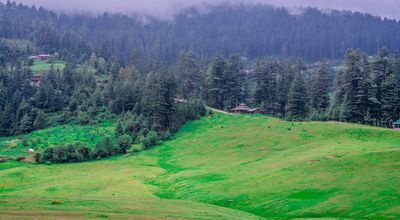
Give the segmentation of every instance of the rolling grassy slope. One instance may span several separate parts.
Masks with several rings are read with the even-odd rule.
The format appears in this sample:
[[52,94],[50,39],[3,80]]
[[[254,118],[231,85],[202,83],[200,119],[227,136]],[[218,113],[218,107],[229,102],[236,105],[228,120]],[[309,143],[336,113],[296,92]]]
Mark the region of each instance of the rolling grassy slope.
[[132,155],[114,157],[107,160],[76,164],[44,165],[31,165],[15,162],[0,163],[0,217],[13,218],[19,215],[32,217],[41,215],[50,218],[86,217],[101,218],[126,218],[130,216],[146,219],[158,218],[211,219],[303,218],[307,217],[330,218],[369,218],[373,219],[390,218],[400,218],[400,132],[385,129],[349,124],[329,122],[293,123],[260,116],[238,116],[215,114],[214,116],[190,123],[183,127],[174,140],[165,143],[151,150]]

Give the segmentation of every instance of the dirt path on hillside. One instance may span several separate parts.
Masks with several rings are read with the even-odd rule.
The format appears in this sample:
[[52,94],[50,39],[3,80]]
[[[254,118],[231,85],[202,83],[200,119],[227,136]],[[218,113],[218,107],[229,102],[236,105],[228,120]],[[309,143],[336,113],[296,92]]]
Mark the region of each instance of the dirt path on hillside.
[[209,107],[206,108],[216,112],[222,113],[228,115],[233,115],[235,114],[231,113],[221,110]]

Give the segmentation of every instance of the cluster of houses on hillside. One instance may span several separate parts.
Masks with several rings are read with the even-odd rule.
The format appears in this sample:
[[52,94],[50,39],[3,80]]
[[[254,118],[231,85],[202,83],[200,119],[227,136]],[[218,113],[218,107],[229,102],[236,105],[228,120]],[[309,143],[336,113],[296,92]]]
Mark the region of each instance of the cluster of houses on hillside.
[[[41,75],[34,75],[30,77],[29,80],[31,86],[39,87],[44,79],[45,78]],[[29,60],[33,60],[44,61],[44,62],[49,61],[52,57],[52,55],[48,54],[38,54],[40,55],[29,56],[28,58]]]

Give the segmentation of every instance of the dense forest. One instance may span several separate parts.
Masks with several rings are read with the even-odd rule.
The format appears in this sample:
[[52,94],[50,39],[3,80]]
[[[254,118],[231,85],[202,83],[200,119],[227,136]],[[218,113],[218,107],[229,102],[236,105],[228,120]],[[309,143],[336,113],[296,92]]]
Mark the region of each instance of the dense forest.
[[[393,121],[400,118],[400,52],[391,52],[399,48],[400,26],[398,22],[362,14],[336,11],[326,14],[311,8],[306,9],[302,15],[290,15],[286,9],[266,6],[234,6],[213,8],[209,13],[201,13],[193,9],[183,12],[171,21],[114,14],[95,16],[58,14],[41,8],[29,7],[9,2],[0,5],[0,102],[0,135],[5,136],[22,134],[58,124],[76,123],[83,124],[95,124],[105,120],[115,120],[117,124],[115,135],[116,144],[107,137],[93,149],[80,145],[63,146],[49,148],[37,155],[36,161],[47,162],[75,162],[100,158],[126,152],[131,143],[141,143],[147,148],[171,137],[187,121],[198,119],[207,113],[205,105],[229,111],[241,102],[260,107],[261,113],[289,120],[333,120],[389,127]],[[53,64],[48,71],[42,73],[40,84],[32,80],[36,75],[32,71],[33,61],[27,57],[40,53],[51,54],[50,64],[56,60],[66,61],[65,68],[56,68]],[[336,59],[344,56],[343,61],[338,63],[324,58]],[[379,46],[384,47],[375,54]]]
[[211,57],[217,52],[221,52],[226,56],[237,53],[251,59],[260,58],[271,55],[286,58],[294,58],[301,57],[306,61],[318,61],[324,58],[333,59],[338,59],[342,57],[348,48],[359,48],[369,54],[375,54],[379,48],[386,47],[392,51],[399,48],[400,26],[398,21],[376,17],[366,14],[334,10],[329,13],[324,13],[314,8],[305,8],[301,14],[293,15],[285,8],[277,8],[265,5],[240,5],[236,6],[224,5],[210,8],[204,13],[194,8],[183,11],[171,20],[163,20],[152,17],[147,17],[105,13],[97,16],[82,14],[70,15],[49,11],[42,8],[29,7],[19,4],[9,2],[0,6],[0,37],[11,39],[29,39],[37,45],[43,53],[53,53],[57,52],[64,58],[86,59],[94,52],[107,60],[115,56],[124,66],[134,62],[141,71],[147,72],[156,61],[163,61],[173,65],[181,53],[190,51],[206,59]]

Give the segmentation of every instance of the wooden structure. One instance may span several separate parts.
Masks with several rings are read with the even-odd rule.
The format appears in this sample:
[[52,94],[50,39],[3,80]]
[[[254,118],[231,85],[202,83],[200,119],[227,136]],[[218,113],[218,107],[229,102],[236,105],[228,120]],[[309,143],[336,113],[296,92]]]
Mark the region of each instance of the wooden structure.
[[400,130],[400,119],[398,120],[397,121],[393,123],[393,129]]
[[38,56],[29,56],[28,59],[33,60],[38,60],[39,59]]
[[44,61],[46,61],[50,59],[51,57],[51,55],[47,54],[41,54],[37,56],[39,60]]
[[32,75],[29,79],[29,81],[31,86],[39,87],[44,79],[44,77],[43,76],[35,75],[33,77]]
[[239,114],[252,114],[259,113],[259,108],[251,108],[246,105],[246,104],[243,103],[241,104],[235,108],[231,110],[232,113]]
[[40,55],[29,56],[28,59],[33,60],[48,61],[51,57],[51,55],[47,54],[38,54]]

